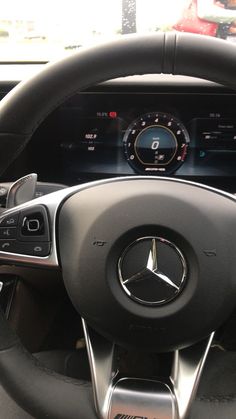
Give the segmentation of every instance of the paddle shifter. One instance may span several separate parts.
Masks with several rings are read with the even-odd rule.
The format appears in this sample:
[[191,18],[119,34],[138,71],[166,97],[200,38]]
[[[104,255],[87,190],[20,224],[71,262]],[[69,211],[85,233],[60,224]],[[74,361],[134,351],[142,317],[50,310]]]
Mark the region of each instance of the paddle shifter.
[[37,181],[37,174],[33,173],[30,174],[25,176],[19,179],[12,184],[8,192],[6,204],[7,209],[8,208],[12,208],[18,205],[20,205],[24,203],[33,199],[34,200]]

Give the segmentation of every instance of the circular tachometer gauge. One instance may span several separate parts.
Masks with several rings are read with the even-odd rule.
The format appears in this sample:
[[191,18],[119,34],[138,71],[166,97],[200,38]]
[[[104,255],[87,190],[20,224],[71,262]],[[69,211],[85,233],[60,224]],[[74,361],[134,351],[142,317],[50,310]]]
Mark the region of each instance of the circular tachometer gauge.
[[158,174],[168,174],[177,170],[184,161],[186,157],[189,138],[187,131],[183,124],[176,118],[169,114],[156,112],[158,113],[147,113],[131,123],[124,136],[124,147],[127,160],[136,172]]

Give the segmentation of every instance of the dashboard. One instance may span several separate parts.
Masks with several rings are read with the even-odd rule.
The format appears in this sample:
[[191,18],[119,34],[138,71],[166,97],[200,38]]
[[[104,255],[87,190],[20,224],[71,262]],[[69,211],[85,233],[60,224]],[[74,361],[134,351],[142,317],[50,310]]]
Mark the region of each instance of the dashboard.
[[73,96],[57,109],[38,129],[24,153],[20,156],[7,176],[18,176],[17,172],[24,167],[25,172],[37,171],[40,180],[48,182],[52,181],[71,185],[106,177],[138,175],[170,176],[198,181],[235,192],[236,170],[236,95],[232,92],[216,85],[205,82],[196,84],[192,83],[169,83],[155,82],[148,79],[148,83],[126,82],[113,83],[109,82]]

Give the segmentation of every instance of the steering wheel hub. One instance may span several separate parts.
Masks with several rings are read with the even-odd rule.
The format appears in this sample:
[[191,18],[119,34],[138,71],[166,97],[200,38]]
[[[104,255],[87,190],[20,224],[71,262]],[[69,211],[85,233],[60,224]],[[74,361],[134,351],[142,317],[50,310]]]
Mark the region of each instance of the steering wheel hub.
[[235,216],[234,201],[220,194],[198,185],[166,179],[144,178],[140,177],[106,181],[89,185],[89,187],[69,197],[62,207],[59,217],[59,246],[64,280],[70,296],[75,306],[85,320],[101,334],[126,347],[138,347],[145,350],[168,351],[187,346],[207,336],[211,331],[216,329],[228,315],[234,304],[235,287],[229,261],[234,254],[235,244],[231,237]]

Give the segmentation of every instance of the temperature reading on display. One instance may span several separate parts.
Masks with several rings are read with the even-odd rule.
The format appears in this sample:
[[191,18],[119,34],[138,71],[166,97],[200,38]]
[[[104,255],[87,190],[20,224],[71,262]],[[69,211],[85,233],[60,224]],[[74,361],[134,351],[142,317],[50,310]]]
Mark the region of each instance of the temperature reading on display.
[[147,173],[171,173],[177,170],[184,161],[187,154],[187,149],[189,142],[189,137],[186,129],[180,121],[171,115],[163,113],[150,113],[140,117],[129,125],[124,137],[124,147],[127,160],[136,172]]

